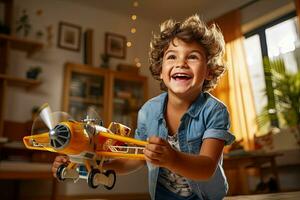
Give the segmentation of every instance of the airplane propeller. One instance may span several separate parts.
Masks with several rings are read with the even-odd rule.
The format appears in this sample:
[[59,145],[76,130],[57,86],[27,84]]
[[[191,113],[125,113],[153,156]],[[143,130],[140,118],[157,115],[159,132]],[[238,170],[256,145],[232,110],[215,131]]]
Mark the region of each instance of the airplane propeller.
[[67,144],[70,138],[70,133],[68,127],[63,124],[61,124],[61,122],[68,121],[72,120],[70,116],[67,113],[63,112],[52,112],[50,107],[48,104],[44,104],[40,109],[39,112],[39,116],[34,120],[31,133],[32,135],[43,134],[48,134],[50,140],[48,140],[47,144],[42,144],[40,145],[46,146],[50,146],[57,149],[61,148],[66,144]]

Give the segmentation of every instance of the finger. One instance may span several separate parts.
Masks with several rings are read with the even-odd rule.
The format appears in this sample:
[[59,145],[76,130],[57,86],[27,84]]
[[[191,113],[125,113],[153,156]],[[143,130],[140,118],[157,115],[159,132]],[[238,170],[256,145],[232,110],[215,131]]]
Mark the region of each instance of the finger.
[[164,147],[162,145],[152,144],[147,144],[145,148],[148,150],[153,152],[160,153],[160,154],[164,152]]
[[65,163],[60,162],[54,162],[53,165],[54,168],[57,168],[61,165]]
[[159,137],[155,136],[151,136],[148,141],[151,145],[151,143],[154,144],[165,145],[166,143],[167,142],[163,139]]
[[57,178],[56,174],[57,168],[53,167],[52,166],[51,170],[54,177]]
[[63,162],[64,163],[69,161],[69,158],[66,156],[57,156],[55,159],[55,161],[59,162]]
[[150,151],[146,149],[144,151],[144,155],[150,158],[151,159],[153,159],[160,160],[161,156],[161,154],[151,151]]

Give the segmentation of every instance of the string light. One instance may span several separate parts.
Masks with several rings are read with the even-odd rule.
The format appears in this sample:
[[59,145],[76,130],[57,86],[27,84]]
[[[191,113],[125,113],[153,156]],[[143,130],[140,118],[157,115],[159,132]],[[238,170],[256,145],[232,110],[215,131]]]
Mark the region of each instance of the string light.
[[134,1],[133,6],[134,7],[138,7],[139,3],[138,5],[138,1]]
[[131,18],[133,21],[137,19],[137,15],[132,15]]
[[[137,31],[136,24],[135,24],[137,19],[137,15],[133,13],[132,15],[131,13],[131,21],[132,19],[131,24],[132,22],[131,28],[130,30],[131,34],[135,34]],[[142,66],[139,58],[137,57],[135,57],[134,60],[135,66],[139,68]],[[133,3],[133,7],[135,8],[139,6],[139,5],[138,1],[134,1]],[[129,41],[128,41],[126,45],[127,45],[128,48],[133,46],[133,43]]]
[[129,41],[126,43],[127,47],[131,47],[132,45],[133,44]]
[[131,28],[131,33],[136,33],[136,28]]
[[139,69],[141,67],[141,63],[139,62],[137,62],[136,65]]

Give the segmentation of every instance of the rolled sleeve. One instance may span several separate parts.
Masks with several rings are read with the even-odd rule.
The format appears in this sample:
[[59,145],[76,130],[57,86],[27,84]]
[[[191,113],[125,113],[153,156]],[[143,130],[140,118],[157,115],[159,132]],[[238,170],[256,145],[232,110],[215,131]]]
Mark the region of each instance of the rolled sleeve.
[[225,145],[229,145],[233,143],[235,139],[235,137],[229,132],[225,130],[215,129],[209,129],[207,130],[206,130],[204,135],[203,140],[209,138],[214,138],[222,140],[224,140],[225,144]]
[[208,115],[206,123],[206,131],[205,131],[203,136],[203,140],[209,138],[214,138],[222,140],[224,140],[225,144],[226,145],[230,145],[235,139],[234,135],[233,134],[229,132],[230,124],[229,118],[229,114],[226,108],[225,107],[223,108],[215,109],[211,111]]

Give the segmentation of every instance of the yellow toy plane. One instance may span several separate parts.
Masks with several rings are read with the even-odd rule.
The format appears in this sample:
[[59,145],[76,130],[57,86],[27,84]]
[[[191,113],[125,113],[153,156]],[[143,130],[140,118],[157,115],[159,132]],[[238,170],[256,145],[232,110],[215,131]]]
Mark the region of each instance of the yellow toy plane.
[[107,129],[102,124],[97,118],[96,112],[89,112],[84,120],[80,122],[72,120],[68,114],[63,112],[56,112],[52,113],[47,103],[40,110],[39,116],[34,121],[32,129],[32,135],[23,137],[23,142],[28,149],[49,151],[58,153],[68,155],[70,159],[70,163],[59,166],[56,175],[59,180],[72,179],[76,181],[81,178],[87,180],[88,185],[92,188],[96,188],[101,184],[108,189],[112,189],[116,181],[116,173],[112,170],[103,170],[103,165],[104,161],[111,158],[144,159],[144,155],[142,152],[147,142],[130,138],[130,128],[118,123],[112,122]]

